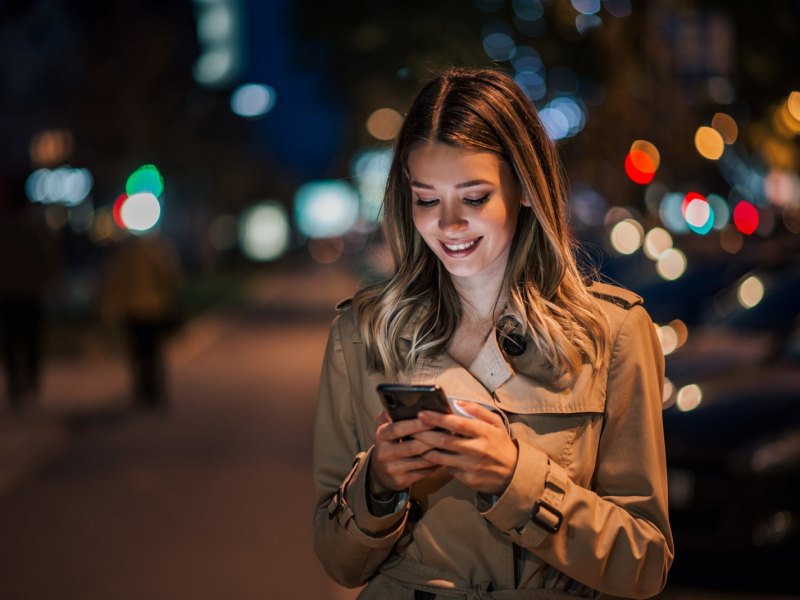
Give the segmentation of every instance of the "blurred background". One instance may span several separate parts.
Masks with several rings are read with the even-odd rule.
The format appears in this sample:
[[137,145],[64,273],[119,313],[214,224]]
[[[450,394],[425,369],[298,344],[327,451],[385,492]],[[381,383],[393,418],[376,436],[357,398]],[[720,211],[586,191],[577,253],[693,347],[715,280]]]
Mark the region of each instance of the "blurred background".
[[570,222],[586,266],[643,295],[667,356],[664,414],[677,557],[664,598],[797,598],[800,585],[789,566],[800,557],[800,320],[800,68],[800,1],[766,0],[761,3],[688,0],[451,0],[395,3],[300,0],[4,0],[0,5],[0,442],[0,598],[354,598],[327,578],[311,552],[310,436],[319,368],[334,304],[389,268],[380,233],[380,203],[393,140],[407,105],[421,82],[446,65],[494,66],[509,72],[530,97],[564,158],[570,184]]

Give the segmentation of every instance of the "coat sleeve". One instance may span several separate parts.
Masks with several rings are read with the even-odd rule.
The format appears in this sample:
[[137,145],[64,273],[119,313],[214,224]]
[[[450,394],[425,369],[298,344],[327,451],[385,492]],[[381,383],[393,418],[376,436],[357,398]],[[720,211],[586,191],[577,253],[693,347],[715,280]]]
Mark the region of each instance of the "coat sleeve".
[[341,342],[341,316],[332,326],[323,364],[314,432],[313,467],[315,490],[315,507],[313,533],[315,552],[330,576],[339,583],[348,587],[356,587],[366,582],[390,554],[396,542],[403,533],[408,505],[403,501],[392,513],[382,516],[372,516],[367,505],[366,475],[372,448],[361,449],[357,432],[354,392],[348,375],[345,353]]
[[609,366],[605,417],[591,489],[583,488],[572,481],[564,468],[538,449],[521,441],[518,463],[510,485],[496,503],[482,515],[518,543],[572,579],[606,594],[631,598],[649,598],[662,590],[674,555],[674,547],[668,520],[666,463],[661,408],[664,360],[650,317],[641,306],[634,306],[627,314],[614,343]]

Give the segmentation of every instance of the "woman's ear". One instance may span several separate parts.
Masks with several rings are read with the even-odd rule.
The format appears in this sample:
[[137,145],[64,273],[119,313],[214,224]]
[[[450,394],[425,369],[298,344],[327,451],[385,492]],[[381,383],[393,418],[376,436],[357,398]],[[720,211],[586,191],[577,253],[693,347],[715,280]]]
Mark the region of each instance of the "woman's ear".
[[530,199],[527,195],[521,193],[520,198],[520,202],[521,206],[532,207],[532,203]]

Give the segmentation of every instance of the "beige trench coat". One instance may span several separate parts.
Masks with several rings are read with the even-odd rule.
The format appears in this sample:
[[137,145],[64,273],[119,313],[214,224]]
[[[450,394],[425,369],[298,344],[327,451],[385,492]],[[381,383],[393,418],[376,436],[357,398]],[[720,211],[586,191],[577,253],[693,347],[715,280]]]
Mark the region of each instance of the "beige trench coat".
[[378,415],[383,409],[375,389],[384,377],[368,371],[364,349],[350,304],[343,302],[331,330],[323,366],[314,437],[314,474],[316,498],[314,521],[314,549],[329,574],[342,585],[353,587],[368,583],[359,598],[414,598],[414,589],[435,593],[437,598],[548,598],[618,596],[644,599],[660,592],[675,552],[668,520],[666,471],[661,409],[664,359],[652,323],[636,294],[610,285],[596,283],[590,288],[611,322],[611,346],[604,369],[594,374],[588,364],[572,381],[549,375],[530,343],[520,357],[505,355],[495,336],[491,335],[468,370],[446,355],[421,362],[411,376],[399,378],[404,383],[440,385],[449,396],[483,403],[503,410],[519,449],[518,463],[509,486],[499,498],[487,499],[444,473],[418,482],[388,516],[371,515],[367,502],[366,477]]

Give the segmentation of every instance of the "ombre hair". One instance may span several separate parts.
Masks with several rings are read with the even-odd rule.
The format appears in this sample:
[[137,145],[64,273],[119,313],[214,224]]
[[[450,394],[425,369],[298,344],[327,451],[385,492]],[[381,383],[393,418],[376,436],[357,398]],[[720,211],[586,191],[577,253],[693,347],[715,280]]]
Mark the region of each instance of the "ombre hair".
[[555,376],[576,374],[585,362],[599,369],[608,347],[608,323],[584,282],[574,257],[574,243],[567,229],[565,180],[557,151],[541,122],[533,103],[508,75],[491,69],[449,69],[425,85],[414,99],[398,135],[386,187],[383,208],[384,232],[394,263],[394,272],[385,280],[359,290],[353,300],[370,367],[390,378],[411,370],[420,359],[446,352],[461,319],[462,302],[447,270],[417,232],[412,221],[412,197],[407,165],[409,152],[423,144],[437,142],[456,147],[495,153],[510,166],[522,193],[532,204],[521,208],[503,280],[509,307],[523,318],[522,326]]

